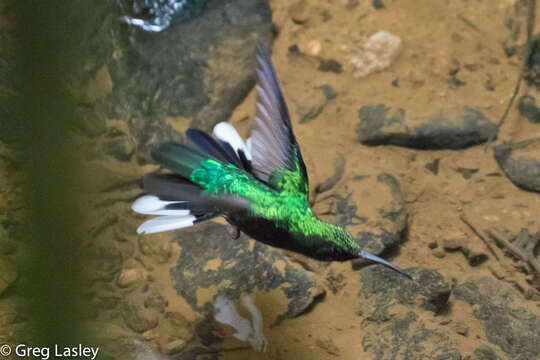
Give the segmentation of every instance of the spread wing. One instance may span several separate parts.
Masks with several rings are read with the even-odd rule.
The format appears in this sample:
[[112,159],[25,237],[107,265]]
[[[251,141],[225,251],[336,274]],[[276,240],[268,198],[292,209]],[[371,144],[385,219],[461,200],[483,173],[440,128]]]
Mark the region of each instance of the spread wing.
[[261,55],[257,56],[258,67],[257,72],[259,82],[256,88],[258,93],[255,126],[251,134],[250,146],[251,150],[253,174],[276,190],[302,194],[308,197],[308,178],[298,143],[295,138],[286,104],[278,82],[276,74],[272,64],[269,51],[262,51]]

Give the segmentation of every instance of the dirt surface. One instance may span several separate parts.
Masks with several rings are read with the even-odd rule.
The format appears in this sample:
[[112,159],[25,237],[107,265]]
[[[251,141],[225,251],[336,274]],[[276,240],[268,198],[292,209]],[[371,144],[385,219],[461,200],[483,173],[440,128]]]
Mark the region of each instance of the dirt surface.
[[[505,176],[493,154],[494,145],[540,137],[540,126],[520,116],[516,106],[512,108],[495,141],[459,150],[422,150],[393,146],[362,146],[356,132],[360,107],[382,104],[407,111],[409,127],[433,115],[469,106],[480,110],[493,124],[499,121],[511,97],[522,61],[519,55],[508,56],[504,46],[512,36],[507,22],[517,0],[392,1],[322,0],[270,0],[275,36],[272,55],[310,178],[310,191],[314,211],[323,218],[337,206],[337,216],[327,218],[355,232],[376,228],[390,229],[402,238],[387,249],[377,249],[399,267],[440,280],[441,305],[425,309],[416,295],[424,290],[389,277],[398,294],[389,296],[386,320],[373,320],[377,305],[368,288],[371,274],[365,263],[322,263],[289,253],[268,268],[284,276],[288,268],[308,273],[313,282],[311,305],[297,317],[276,322],[277,315],[285,312],[290,301],[287,282],[272,290],[251,287],[253,303],[262,313],[267,352],[257,352],[246,343],[235,339],[231,327],[211,321],[208,306],[227,282],[196,289],[196,307],[179,294],[182,290],[173,274],[181,269],[183,278],[190,278],[179,264],[190,236],[180,232],[138,237],[134,230],[146,217],[132,213],[131,203],[141,192],[138,181],[142,175],[159,168],[137,157],[137,145],[126,119],[107,119],[96,134],[114,133],[110,138],[83,140],[80,147],[86,149],[82,193],[92,211],[85,220],[93,251],[88,251],[89,325],[107,353],[123,359],[171,358],[192,359],[398,359],[429,358],[468,359],[533,359],[535,332],[530,323],[540,317],[540,279],[530,266],[501,249],[490,234],[494,231],[511,239],[526,228],[530,235],[540,232],[540,194],[520,189]],[[389,68],[357,78],[351,60],[370,36],[383,29],[401,38],[401,51]],[[516,311],[525,339],[533,339],[523,354],[489,332],[484,310]],[[105,64],[94,75],[85,93],[91,103],[107,98],[116,87]],[[230,122],[247,138],[253,122],[256,95],[253,89],[231,115]],[[496,279],[504,294],[487,294],[494,303],[475,302],[476,290],[493,289],[480,278]],[[239,265],[216,256],[192,271],[213,272]],[[20,331],[20,320],[12,320],[11,296],[0,298],[2,321]],[[182,116],[168,116],[164,121],[172,129],[183,133],[193,119]],[[381,174],[390,174],[400,186],[397,195],[374,180]],[[397,321],[405,319],[412,315],[415,333],[401,338]],[[12,269],[13,250],[2,248],[0,267]],[[0,189],[17,188],[4,193],[11,199],[21,188],[1,176]],[[11,152],[0,147],[0,169],[7,169]],[[329,195],[346,198],[345,211],[327,199]],[[520,95],[540,96],[536,89],[523,84]],[[401,347],[403,343],[413,343],[423,337],[430,339],[418,348]],[[16,281],[17,273],[0,281],[2,290]],[[10,204],[0,204],[0,221],[8,217]],[[392,222],[380,210],[400,212]],[[356,209],[346,221],[342,216],[349,207]],[[526,156],[540,160],[540,153],[529,150]],[[513,44],[523,45],[524,28]],[[222,64],[224,72],[235,72],[234,65]],[[253,251],[254,241],[245,239],[248,253]],[[444,343],[447,358],[439,353],[438,343]],[[1,246],[9,235],[0,227]],[[239,314],[249,319],[249,311],[239,306]],[[402,288],[412,299],[398,299]],[[538,260],[538,246],[531,252]]]
[[[305,23],[298,24],[291,20],[291,7],[289,1],[272,1],[273,17],[278,29],[273,58],[292,114],[296,134],[306,161],[311,184],[319,184],[331,173],[338,153],[345,154],[348,172],[388,172],[397,177],[406,200],[409,221],[408,238],[393,261],[401,267],[419,267],[437,269],[447,280],[460,281],[471,274],[499,277],[522,289],[538,294],[530,283],[532,277],[517,271],[512,260],[504,257],[497,261],[483,242],[461,218],[464,214],[473,219],[478,230],[498,226],[515,233],[527,226],[533,233],[539,231],[540,198],[536,194],[520,190],[504,177],[493,156],[491,145],[456,151],[418,151],[395,147],[367,147],[359,144],[353,131],[358,121],[357,111],[361,105],[382,103],[402,107],[422,117],[449,107],[466,105],[478,107],[495,123],[499,120],[512,94],[519,68],[518,59],[506,59],[501,43],[507,35],[504,27],[505,11],[514,1],[496,1],[410,2],[384,1],[385,10],[375,10],[370,1],[304,1]],[[315,359],[336,358],[320,345],[320,340],[331,340],[339,350],[338,358],[347,359],[372,358],[373,354],[363,352],[361,339],[365,334],[378,329],[364,328],[360,318],[354,314],[360,281],[349,264],[333,263],[322,274],[342,274],[345,287],[336,294],[328,292],[324,300],[312,312],[265,332],[271,347],[268,354],[258,354],[251,351],[228,353],[227,359],[273,358],[286,359]],[[402,51],[395,63],[387,70],[361,78],[353,78],[350,57],[363,40],[380,30],[388,31],[402,38]],[[462,354],[472,356],[473,350],[486,341],[481,324],[458,301],[447,314],[428,316],[426,323],[439,323],[450,320],[467,324],[469,331],[468,337],[457,335],[453,339]],[[328,104],[317,118],[306,124],[298,124],[297,103],[309,107],[309,95],[315,87],[329,83],[339,95],[336,100]],[[499,141],[533,138],[540,135],[540,128],[521,119],[516,110],[512,110],[499,135]],[[438,258],[428,244],[437,242],[439,251],[444,241],[456,239],[473,251],[488,254],[489,260],[472,268],[463,252],[445,253],[444,258]],[[247,133],[253,115],[253,94],[235,112],[232,122]],[[344,67],[341,74],[318,72],[319,58],[337,60]],[[308,55],[314,41],[321,44],[318,56],[291,56],[288,49],[295,44]],[[458,76],[467,85],[455,88],[448,86],[449,69],[458,66]],[[534,299],[520,302],[538,317],[540,311],[537,294]],[[438,164],[438,175],[427,169],[435,160]],[[473,175],[466,179],[463,169],[473,169]],[[494,86],[494,90],[486,90],[487,80]],[[390,85],[398,78],[399,87]]]

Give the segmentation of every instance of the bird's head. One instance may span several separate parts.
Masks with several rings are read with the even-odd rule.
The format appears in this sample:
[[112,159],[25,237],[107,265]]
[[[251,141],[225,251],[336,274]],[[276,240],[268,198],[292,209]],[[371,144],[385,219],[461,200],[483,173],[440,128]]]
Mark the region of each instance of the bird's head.
[[354,237],[346,230],[340,227],[339,230],[334,233],[332,241],[325,242],[326,248],[322,250],[329,255],[335,260],[341,260],[341,261],[359,258],[366,259],[386,266],[410,279],[412,279],[410,275],[395,265],[385,260],[362,249]]

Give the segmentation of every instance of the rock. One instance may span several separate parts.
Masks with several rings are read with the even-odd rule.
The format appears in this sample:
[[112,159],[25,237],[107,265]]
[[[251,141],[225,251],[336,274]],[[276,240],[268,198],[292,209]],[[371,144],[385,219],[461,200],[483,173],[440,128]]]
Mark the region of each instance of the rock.
[[344,174],[345,168],[345,158],[343,154],[339,154],[336,160],[334,171],[334,174],[328,178],[323,182],[318,184],[315,188],[316,193],[322,193],[327,191],[331,189],[340,181]]
[[468,335],[469,328],[464,324],[460,322],[458,322],[452,325],[453,330],[456,332],[456,333],[465,337],[469,336]]
[[342,68],[342,64],[336,60],[332,59],[321,59],[319,65],[318,70],[322,72],[331,72],[337,74],[338,74],[342,73],[343,69]]
[[158,316],[154,312],[132,303],[127,303],[122,306],[121,311],[121,316],[125,323],[129,328],[137,333],[142,333],[154,328],[159,324]]
[[184,229],[174,237],[182,249],[177,265],[170,271],[176,291],[194,310],[209,314],[213,311],[213,303],[219,295],[234,301],[242,295],[256,293],[265,293],[266,301],[272,301],[277,304],[283,304],[265,315],[275,323],[297,316],[308,309],[318,297],[324,294],[324,290],[311,273],[292,263],[281,251],[247,238],[245,235],[234,241],[230,239],[224,225],[213,223],[204,223],[194,228]]
[[368,39],[361,47],[355,56],[350,59],[351,63],[355,68],[354,77],[362,77],[376,71],[384,70],[390,66],[398,56],[401,49],[401,39],[398,37],[386,31],[379,31]]
[[[392,175],[384,173],[376,175],[357,175],[353,173],[349,173],[337,184],[332,188],[332,192],[317,199],[312,211],[324,221],[344,227],[354,236],[361,247],[365,250],[377,255],[386,250],[393,248],[399,244],[402,234],[407,224],[407,215],[402,194],[398,182]],[[362,259],[352,261],[354,265],[365,264]]]
[[307,0],[299,0],[292,4],[289,8],[289,15],[294,23],[298,24],[304,24],[308,22],[310,15],[310,8]]
[[434,162],[427,163],[425,166],[425,168],[435,175],[438,175],[439,169],[440,160],[441,159],[437,158],[432,161]]
[[374,9],[379,10],[385,9],[385,8],[384,4],[382,0],[373,0],[372,2]]
[[477,168],[467,168],[459,167],[455,170],[462,175],[464,179],[470,179],[473,175],[479,171],[479,169]]
[[211,0],[174,0],[160,1],[134,0],[132,8],[134,17],[125,15],[122,19],[125,23],[138,27],[146,31],[153,32],[159,32],[164,30],[173,25],[187,22],[194,19],[202,14]]
[[317,56],[321,53],[322,49],[322,45],[320,41],[318,40],[310,40],[306,45],[302,47],[306,53],[312,56]]
[[443,246],[444,250],[451,252],[454,252],[459,250],[463,248],[466,244],[467,240],[464,234],[457,232],[458,233],[453,233],[446,236],[443,241]]
[[431,249],[435,249],[439,246],[438,245],[437,241],[433,241],[429,243],[428,242],[428,247]]
[[[119,7],[124,11],[129,7],[126,1],[101,3],[91,5],[77,0],[75,21],[79,22],[83,40],[77,51],[85,61],[78,67],[80,73],[74,76],[72,95],[81,103],[95,108],[97,118],[120,119],[128,124],[135,144],[139,160],[146,161],[150,159],[149,150],[156,144],[171,140],[182,140],[183,136],[171,126],[179,123],[178,128],[190,126],[208,130],[218,122],[227,120],[236,106],[242,102],[255,83],[255,65],[256,43],[269,44],[272,26],[271,11],[267,0],[209,1],[190,21],[172,21],[167,30],[157,33],[150,33],[118,21]],[[117,140],[107,142],[106,150],[124,158],[134,150],[126,148],[127,142]],[[95,91],[97,79],[102,86]]]
[[332,292],[333,294],[337,294],[337,292],[338,292],[346,286],[345,278],[342,273],[338,274],[335,274],[331,269],[330,271],[326,277],[326,283],[328,287]]
[[337,98],[338,94],[332,86],[328,84],[326,84],[316,87],[316,89],[320,89],[323,93],[327,100],[332,100],[336,98]]
[[194,332],[191,323],[181,314],[177,312],[167,312],[164,317],[169,320],[169,322],[173,327],[173,331],[175,336],[181,339],[188,341],[192,339],[194,335]]
[[186,341],[182,339],[177,339],[175,340],[170,342],[165,345],[164,349],[163,349],[165,353],[170,355],[173,354],[177,353],[183,350],[186,345]]
[[15,262],[8,258],[2,256],[0,259],[0,295],[12,284],[14,283],[18,275],[16,266]]
[[414,311],[409,311],[404,314],[399,313],[392,317],[391,323],[374,331],[367,332],[362,339],[362,346],[365,351],[372,354],[372,359],[432,359],[459,360],[463,359],[450,337],[440,330],[434,329],[431,324],[427,324],[416,315]]
[[142,236],[138,236],[138,246],[141,253],[148,257],[154,259],[158,264],[162,264],[166,262],[170,259],[172,252],[172,246],[170,242],[168,237],[163,236],[159,237],[155,236],[154,237]]
[[432,253],[436,258],[440,258],[441,259],[445,257],[446,255],[445,251],[444,251],[441,249],[435,249]]
[[521,116],[525,117],[527,119],[533,123],[540,123],[540,108],[536,104],[536,100],[533,96],[527,95],[523,95],[519,100],[518,104],[518,108]]
[[456,299],[468,303],[471,307],[473,316],[484,322],[484,330],[487,338],[490,343],[499,347],[510,358],[531,359],[540,357],[540,320],[536,316],[525,309],[514,304],[515,300],[521,297],[519,292],[506,283],[490,277],[471,277],[465,282],[457,286],[454,293]]
[[465,254],[466,257],[470,266],[475,267],[480,265],[489,259],[488,255],[482,251],[481,252],[468,250]]
[[105,153],[121,161],[129,161],[131,157],[135,151],[135,144],[134,140],[130,137],[128,132],[127,125],[120,122],[117,126],[110,128],[107,133],[103,143],[103,149]]
[[358,295],[366,302],[368,310],[362,312],[369,314],[368,319],[377,322],[384,322],[388,317],[387,311],[392,302],[397,302],[410,307],[414,306],[418,306],[423,309],[437,313],[440,312],[446,308],[451,292],[450,286],[437,271],[433,270],[422,269],[408,270],[407,272],[413,277],[414,281],[409,280],[400,274],[381,265],[373,265],[359,271],[362,283],[362,288]]
[[359,141],[365,145],[394,145],[419,149],[461,149],[482,143],[497,136],[498,127],[485,117],[483,113],[472,107],[466,106],[461,109],[456,108],[443,110],[439,113],[423,119],[414,119],[407,122],[405,109],[399,108],[391,113],[391,108],[383,104],[372,106],[362,106],[359,111],[360,121],[356,129]]
[[117,283],[118,287],[123,288],[127,288],[137,284],[146,278],[144,271],[137,269],[123,269],[120,273],[117,279]]
[[474,350],[475,358],[477,360],[499,360],[501,359],[494,350],[490,347],[486,345],[484,345]]
[[540,88],[540,34],[536,34],[532,40],[529,56],[526,63],[526,67],[524,73],[524,79],[528,81],[530,85],[535,85],[538,91]]
[[507,177],[517,186],[525,190],[531,191],[540,192],[540,138],[527,140],[517,143],[506,143],[496,146],[494,150],[495,158]]
[[[338,94],[335,91],[330,85],[323,85],[318,87],[314,87],[310,92],[303,94],[303,97],[299,98],[294,101],[300,103],[296,107],[296,111],[300,119],[298,123],[306,123],[318,117],[323,111],[330,101],[336,98]],[[310,106],[302,105],[303,104],[310,104]]]
[[341,352],[339,348],[335,345],[331,339],[321,340],[323,339],[316,339],[316,345],[320,348],[326,351],[328,354],[336,356],[340,356]]
[[528,18],[528,3],[524,1],[517,1],[509,4],[506,9],[504,22],[507,32],[502,43],[504,51],[508,57],[512,57],[521,50],[525,43],[526,25]]
[[147,308],[154,309],[163,314],[168,305],[168,302],[164,297],[157,293],[151,293],[145,298],[144,302],[144,306]]
[[362,341],[363,349],[377,359],[418,359],[422,358],[437,359],[462,359],[445,327],[426,324],[423,320],[426,315],[421,311],[429,311],[440,312],[446,310],[451,288],[437,271],[424,269],[408,270],[414,280],[407,279],[399,274],[380,265],[372,265],[360,271],[362,287],[358,295],[360,314],[365,314],[365,318],[361,325],[366,331]]

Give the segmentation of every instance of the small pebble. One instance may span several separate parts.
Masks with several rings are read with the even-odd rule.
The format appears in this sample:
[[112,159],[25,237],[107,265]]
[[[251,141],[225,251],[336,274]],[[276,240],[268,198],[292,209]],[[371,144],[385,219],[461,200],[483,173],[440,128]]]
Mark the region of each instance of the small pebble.
[[437,241],[433,241],[433,242],[428,243],[428,247],[431,249],[435,249],[439,246],[438,245]]
[[300,0],[295,3],[289,8],[289,15],[294,23],[299,24],[304,24],[308,22],[309,18],[309,7],[306,0]]
[[117,283],[118,287],[122,288],[126,288],[134,285],[139,282],[143,279],[144,275],[140,270],[136,269],[125,269],[121,271],[120,275],[119,275],[116,283]]
[[180,352],[185,346],[186,345],[186,341],[182,339],[177,339],[175,340],[170,342],[166,344],[164,349],[167,354],[169,355]]
[[445,251],[454,252],[460,250],[463,246],[464,242],[464,238],[460,236],[451,236],[443,240],[443,244],[442,245]]
[[469,328],[462,323],[459,322],[454,324],[453,325],[452,327],[456,333],[465,337],[467,337],[469,329]]
[[311,55],[316,56],[320,54],[321,52],[322,46],[319,40],[311,40],[307,45],[306,52]]
[[443,258],[447,255],[446,254],[442,249],[435,249],[432,253],[435,257],[439,258]]

